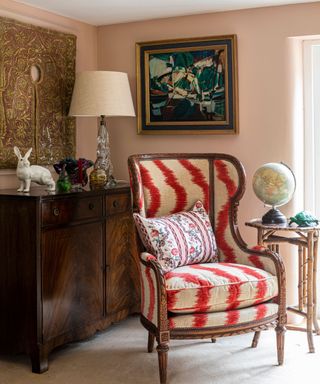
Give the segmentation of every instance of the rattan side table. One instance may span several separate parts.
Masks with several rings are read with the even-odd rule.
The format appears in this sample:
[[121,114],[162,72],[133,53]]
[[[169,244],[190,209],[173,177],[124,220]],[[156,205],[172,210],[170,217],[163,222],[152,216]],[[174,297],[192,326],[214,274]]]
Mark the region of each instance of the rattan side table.
[[[316,284],[317,274],[317,251],[320,226],[308,227],[292,227],[288,225],[275,225],[263,224],[258,218],[245,223],[246,225],[257,229],[258,243],[260,245],[268,246],[270,250],[279,253],[279,244],[284,243],[294,244],[298,247],[299,268],[298,273],[298,305],[289,307],[286,309],[306,318],[306,328],[291,325],[287,325],[287,329],[302,331],[307,333],[309,352],[315,352],[313,340],[313,333],[320,335],[320,330],[317,318],[317,288]],[[289,235],[290,231],[294,236]],[[281,235],[277,234],[282,231]]]

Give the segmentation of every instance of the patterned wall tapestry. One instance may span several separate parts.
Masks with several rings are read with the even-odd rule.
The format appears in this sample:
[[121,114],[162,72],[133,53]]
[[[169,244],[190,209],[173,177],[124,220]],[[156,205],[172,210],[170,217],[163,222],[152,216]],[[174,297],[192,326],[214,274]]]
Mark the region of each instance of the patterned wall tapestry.
[[13,146],[18,146],[23,154],[29,147],[34,148],[30,159],[32,164],[52,164],[56,161],[75,154],[75,119],[67,116],[71,99],[75,75],[76,36],[34,26],[9,19],[0,17],[0,168],[11,168],[16,166],[17,160],[13,152]]

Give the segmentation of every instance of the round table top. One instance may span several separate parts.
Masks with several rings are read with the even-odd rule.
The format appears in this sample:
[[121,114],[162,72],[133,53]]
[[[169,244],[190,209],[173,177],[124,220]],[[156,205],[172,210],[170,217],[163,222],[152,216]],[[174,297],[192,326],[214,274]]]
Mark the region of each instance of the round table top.
[[268,230],[275,230],[294,231],[307,232],[311,231],[320,230],[320,225],[315,226],[301,227],[296,225],[296,224],[289,226],[288,222],[285,224],[263,224],[261,219],[254,219],[247,222],[246,221],[245,225],[256,228]]

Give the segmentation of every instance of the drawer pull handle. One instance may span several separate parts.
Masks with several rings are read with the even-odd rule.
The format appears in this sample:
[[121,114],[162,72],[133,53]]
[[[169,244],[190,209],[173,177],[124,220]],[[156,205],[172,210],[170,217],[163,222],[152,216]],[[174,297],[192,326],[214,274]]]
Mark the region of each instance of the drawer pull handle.
[[59,208],[55,207],[53,210],[53,215],[55,216],[59,216],[60,212]]
[[114,200],[112,205],[113,205],[114,208],[118,208],[119,206],[119,201],[118,200]]
[[95,206],[93,203],[89,203],[89,210],[93,210]]

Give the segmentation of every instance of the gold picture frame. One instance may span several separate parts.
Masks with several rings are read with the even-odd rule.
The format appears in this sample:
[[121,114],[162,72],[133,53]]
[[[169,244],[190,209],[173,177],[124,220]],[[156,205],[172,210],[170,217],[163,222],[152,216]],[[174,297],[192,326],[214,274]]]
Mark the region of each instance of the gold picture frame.
[[236,35],[220,36],[145,42],[136,43],[137,106],[138,112],[138,134],[238,134],[238,94],[237,71],[237,40]]

